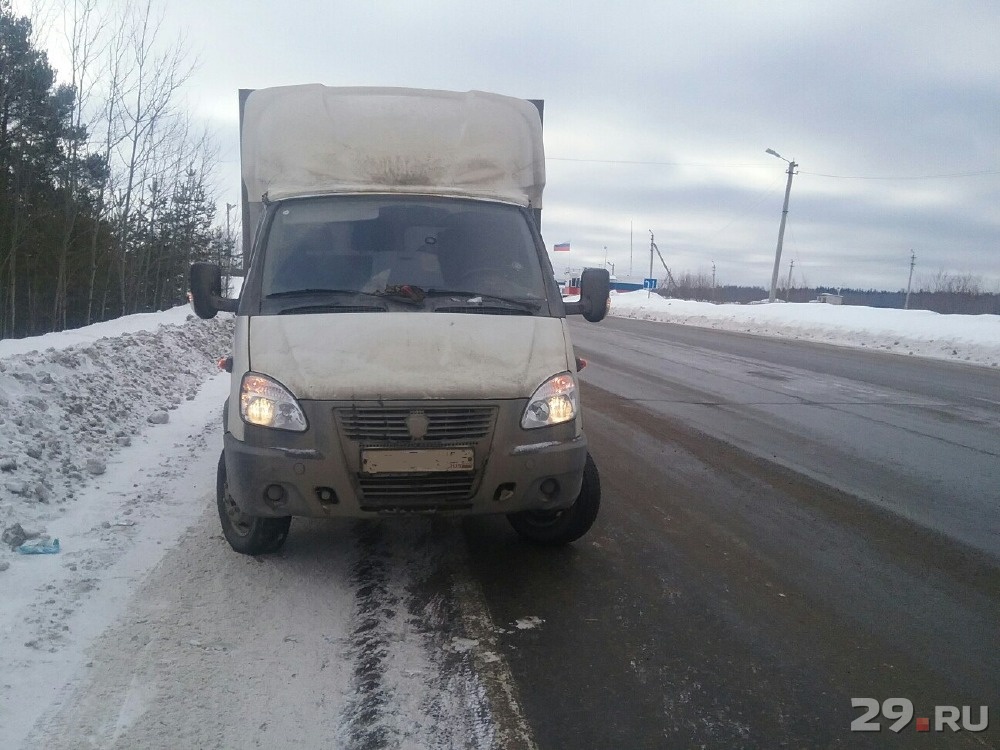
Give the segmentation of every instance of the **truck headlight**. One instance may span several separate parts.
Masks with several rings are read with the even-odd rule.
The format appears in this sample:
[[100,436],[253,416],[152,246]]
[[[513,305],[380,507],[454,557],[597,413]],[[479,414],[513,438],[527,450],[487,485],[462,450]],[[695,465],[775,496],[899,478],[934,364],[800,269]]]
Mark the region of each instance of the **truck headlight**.
[[240,413],[243,420],[250,424],[271,428],[300,432],[305,431],[308,426],[305,416],[295,398],[285,387],[272,379],[256,373],[248,372],[242,378],[240,393]]
[[538,387],[530,399],[521,420],[521,428],[530,429],[563,423],[574,419],[579,411],[578,391],[575,379],[571,373],[565,372],[553,376]]

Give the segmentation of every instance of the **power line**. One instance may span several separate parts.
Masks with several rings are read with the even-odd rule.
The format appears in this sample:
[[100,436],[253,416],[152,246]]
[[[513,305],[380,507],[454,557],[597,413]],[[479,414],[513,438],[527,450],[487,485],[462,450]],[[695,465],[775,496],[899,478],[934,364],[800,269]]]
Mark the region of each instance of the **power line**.
[[[545,161],[557,161],[581,163],[623,165],[668,166],[707,168],[764,168],[763,164],[740,164],[697,162],[680,162],[641,160],[595,159],[568,157],[547,156]],[[901,181],[935,179],[960,178],[1000,174],[1000,170],[986,170],[944,173],[913,176],[889,176],[843,175],[811,172],[800,170],[800,174],[819,177],[837,179],[889,181]]]
[[547,156],[545,161],[558,161],[586,163],[632,165],[675,166],[698,167],[735,168],[758,168],[762,165],[756,164],[734,164],[712,163],[673,162],[633,160],[592,159],[565,157],[559,157]]
[[918,180],[948,178],[956,178],[1000,174],[1000,170],[984,170],[980,171],[947,173],[916,176],[862,176],[838,175],[800,171],[800,174],[820,177],[840,179],[872,180],[889,181]]
[[780,173],[765,190],[761,191],[758,198],[750,205],[745,208],[734,216],[724,225],[719,229],[710,232],[709,237],[720,234],[732,225],[746,216],[776,192],[781,180]]

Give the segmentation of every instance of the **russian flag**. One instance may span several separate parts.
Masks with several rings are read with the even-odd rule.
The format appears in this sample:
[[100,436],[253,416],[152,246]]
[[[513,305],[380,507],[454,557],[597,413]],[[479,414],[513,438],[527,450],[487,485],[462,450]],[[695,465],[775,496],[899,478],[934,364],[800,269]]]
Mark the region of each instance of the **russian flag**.
[[555,252],[570,252],[570,242],[565,242],[563,243],[559,243],[554,245],[553,250]]

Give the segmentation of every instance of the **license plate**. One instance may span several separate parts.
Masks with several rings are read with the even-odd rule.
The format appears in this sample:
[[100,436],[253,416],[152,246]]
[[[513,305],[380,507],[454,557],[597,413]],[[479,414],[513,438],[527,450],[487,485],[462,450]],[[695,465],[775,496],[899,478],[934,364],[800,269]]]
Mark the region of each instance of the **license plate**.
[[461,449],[424,449],[402,450],[362,450],[361,455],[361,469],[364,474],[431,472],[448,472],[471,471],[474,467],[474,454],[471,448]]

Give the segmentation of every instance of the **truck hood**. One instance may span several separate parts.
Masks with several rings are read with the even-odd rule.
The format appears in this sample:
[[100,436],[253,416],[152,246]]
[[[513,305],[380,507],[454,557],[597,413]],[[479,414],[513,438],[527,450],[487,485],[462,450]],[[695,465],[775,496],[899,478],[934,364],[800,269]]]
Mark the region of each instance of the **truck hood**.
[[343,313],[259,316],[249,319],[250,369],[278,380],[300,400],[527,399],[549,376],[571,369],[563,318],[427,312],[423,313]]

